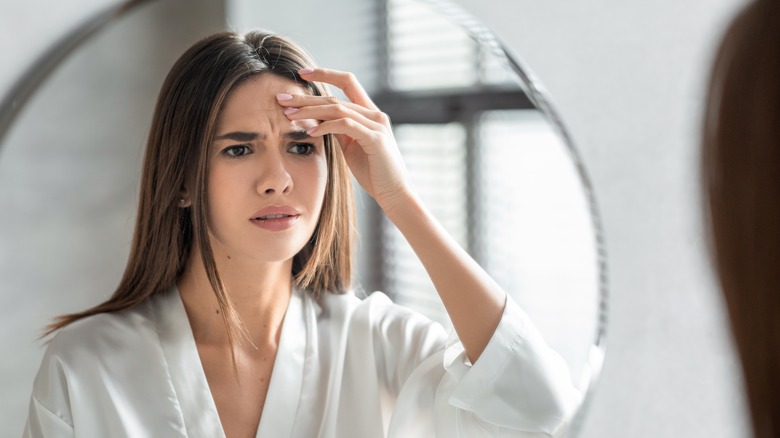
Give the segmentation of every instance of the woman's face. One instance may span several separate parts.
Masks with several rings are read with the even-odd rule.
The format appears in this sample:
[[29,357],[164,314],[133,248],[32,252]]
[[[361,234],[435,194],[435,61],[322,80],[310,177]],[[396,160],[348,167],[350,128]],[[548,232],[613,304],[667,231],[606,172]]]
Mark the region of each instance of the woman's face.
[[260,262],[289,261],[310,239],[319,219],[328,176],[323,137],[314,138],[307,136],[306,130],[318,124],[316,120],[289,120],[277,102],[277,93],[304,94],[305,90],[290,80],[268,73],[249,79],[234,89],[228,96],[218,120],[214,140],[210,149],[210,171],[208,185],[210,233],[215,251],[230,257]]

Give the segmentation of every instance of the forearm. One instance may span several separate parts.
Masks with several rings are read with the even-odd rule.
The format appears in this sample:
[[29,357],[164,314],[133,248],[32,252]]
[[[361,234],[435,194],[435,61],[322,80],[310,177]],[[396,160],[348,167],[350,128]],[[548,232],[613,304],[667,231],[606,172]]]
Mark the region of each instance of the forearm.
[[493,280],[455,241],[416,197],[409,195],[407,202],[398,203],[391,211],[386,212],[387,216],[402,233],[424,266],[442,300],[457,333],[471,362],[474,363],[479,357],[492,336],[500,320],[505,303],[506,294]]

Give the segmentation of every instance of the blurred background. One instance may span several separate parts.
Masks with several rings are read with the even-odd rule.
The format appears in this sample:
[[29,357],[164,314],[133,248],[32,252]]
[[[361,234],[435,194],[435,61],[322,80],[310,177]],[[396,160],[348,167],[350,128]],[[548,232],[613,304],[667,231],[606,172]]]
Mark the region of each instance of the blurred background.
[[[142,151],[155,98],[165,73],[178,55],[198,38],[227,26],[240,31],[262,26],[300,41],[322,65],[355,72],[385,110],[401,99],[414,103],[414,117],[404,121],[404,111],[389,112],[396,124],[396,135],[418,189],[446,227],[530,313],[550,342],[567,360],[577,383],[597,326],[598,286],[595,245],[586,199],[564,145],[546,120],[523,99],[522,89],[497,60],[440,17],[428,15],[410,0],[309,2],[158,0],[132,13],[72,55],[23,110],[0,150],[0,291],[2,326],[0,337],[0,436],[19,436],[23,426],[31,384],[43,350],[35,337],[53,315],[84,309],[111,292],[122,272],[131,236]],[[727,19],[740,4],[737,0],[664,1],[632,5],[601,1],[563,5],[514,0],[455,1],[486,24],[533,69],[554,100],[583,157],[599,201],[609,257],[609,348],[603,372],[579,436],[655,436],[726,437],[747,436],[741,389],[722,307],[709,271],[700,223],[696,158],[705,79],[714,46]],[[446,316],[398,233],[382,219],[369,199],[359,198],[361,244],[357,279],[362,291],[384,290],[395,299],[447,324]],[[116,2],[105,0],[68,1],[0,2],[0,50],[5,68],[0,69],[0,93],[6,93],[41,52],[88,17]],[[515,97],[510,104],[497,104],[496,93]]]

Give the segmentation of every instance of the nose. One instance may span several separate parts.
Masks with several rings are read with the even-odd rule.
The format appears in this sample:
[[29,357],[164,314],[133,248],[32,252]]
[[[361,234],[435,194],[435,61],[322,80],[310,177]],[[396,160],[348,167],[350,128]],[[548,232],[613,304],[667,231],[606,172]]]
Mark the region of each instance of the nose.
[[268,154],[265,158],[257,183],[257,192],[261,195],[287,194],[292,190],[293,184],[292,178],[283,159],[275,154]]

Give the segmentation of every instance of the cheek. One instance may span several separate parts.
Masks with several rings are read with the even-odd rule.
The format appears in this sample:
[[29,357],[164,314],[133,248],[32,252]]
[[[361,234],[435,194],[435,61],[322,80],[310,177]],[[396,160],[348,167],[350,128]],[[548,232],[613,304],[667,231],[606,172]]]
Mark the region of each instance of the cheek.
[[224,175],[220,172],[219,168],[212,168],[208,177],[207,188],[207,193],[210,206],[211,205],[218,205],[224,201],[224,187],[229,182],[225,180]]
[[210,218],[213,222],[219,222],[220,217],[229,216],[234,208],[242,204],[240,198],[245,191],[248,183],[246,175],[235,168],[228,168],[218,164],[212,166],[209,173],[207,187],[208,204],[210,208],[208,213]]

